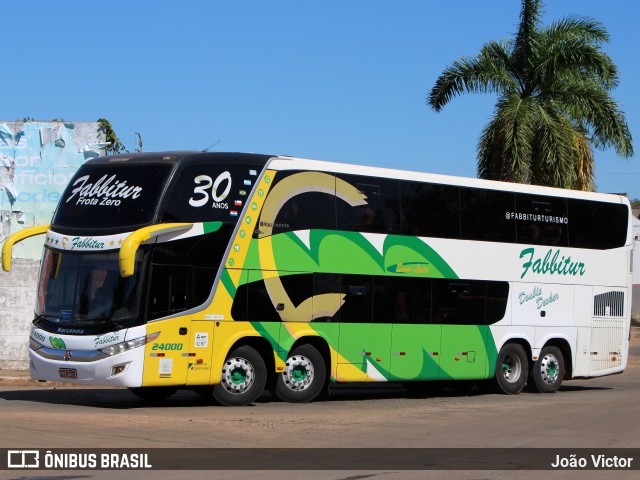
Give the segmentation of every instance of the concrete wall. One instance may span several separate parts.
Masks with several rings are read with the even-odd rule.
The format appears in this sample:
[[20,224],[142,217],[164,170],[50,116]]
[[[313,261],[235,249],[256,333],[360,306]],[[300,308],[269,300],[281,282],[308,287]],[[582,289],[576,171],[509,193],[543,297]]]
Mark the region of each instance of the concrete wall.
[[28,337],[36,299],[36,290],[40,261],[34,260],[15,259],[12,264],[12,268],[9,273],[1,272],[0,277],[0,333],[0,369],[12,369],[21,370],[28,369]]
[[[0,243],[4,242],[7,236],[23,228],[50,223],[53,212],[66,185],[77,169],[87,160],[104,154],[104,135],[98,132],[98,124],[94,122],[0,122]],[[36,299],[36,287],[44,239],[41,235],[15,245],[12,269],[8,274],[0,270],[0,369],[28,369],[28,337]]]

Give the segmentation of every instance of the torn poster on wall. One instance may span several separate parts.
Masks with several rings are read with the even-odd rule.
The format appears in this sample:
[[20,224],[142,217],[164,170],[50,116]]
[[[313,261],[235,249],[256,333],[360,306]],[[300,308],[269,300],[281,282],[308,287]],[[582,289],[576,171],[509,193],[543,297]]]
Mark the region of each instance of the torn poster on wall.
[[[86,161],[104,154],[106,145],[104,135],[98,131],[99,126],[97,122],[0,122],[0,244],[10,234],[22,228],[50,223],[56,205],[66,185],[77,169]],[[14,251],[14,258],[37,259],[41,257],[43,238],[35,241],[27,241],[17,244]]]

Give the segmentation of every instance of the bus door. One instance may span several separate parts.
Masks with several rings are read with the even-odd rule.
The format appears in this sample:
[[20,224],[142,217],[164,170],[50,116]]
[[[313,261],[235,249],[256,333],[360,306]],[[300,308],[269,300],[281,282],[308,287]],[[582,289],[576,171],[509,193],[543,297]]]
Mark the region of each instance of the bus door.
[[488,328],[485,324],[486,288],[486,282],[470,280],[446,280],[433,281],[433,322],[442,325],[440,352],[440,380],[480,379],[486,377],[488,370],[487,349],[486,345],[488,333]]
[[199,320],[194,319],[191,323],[190,340],[190,347],[188,352],[184,352],[187,356],[187,385],[205,385],[210,383],[211,373],[211,365],[213,350],[214,321],[210,320]]
[[440,380],[446,380],[483,379],[487,377],[488,367],[487,351],[485,346],[489,329],[485,326],[463,325],[442,325],[440,372]]
[[[374,312],[374,297],[375,297],[373,277],[364,275],[342,275],[342,292],[344,296],[344,303],[340,311],[340,325],[339,354],[337,370],[338,381],[387,381],[389,377],[392,323],[387,323],[390,319],[380,310]],[[382,297],[378,291],[378,299]]]
[[431,320],[432,295],[431,290],[432,280],[423,278],[401,278],[387,277],[387,283],[392,294],[389,305],[393,307],[393,323],[391,353],[391,380],[403,381],[408,380],[434,380],[438,379],[440,367],[440,347],[442,326],[438,324],[433,324]]
[[390,369],[391,376],[390,380],[396,381],[413,380],[435,380],[439,378],[440,360],[441,325],[415,324],[399,324],[393,324]]
[[186,383],[191,342],[190,334],[192,321],[189,316],[185,316],[151,323],[147,324],[147,333],[154,333],[159,332],[159,336],[154,341],[146,344],[143,382],[143,386],[183,385]]
[[190,284],[192,276],[190,268],[186,267],[170,265],[152,265],[151,272],[151,283],[149,291],[148,310],[151,321],[147,325],[147,333],[160,333],[156,339],[146,345],[143,386],[182,385],[186,384],[189,365],[192,340],[192,322],[190,316],[179,316],[155,321],[152,319],[166,317],[184,310],[189,301]]

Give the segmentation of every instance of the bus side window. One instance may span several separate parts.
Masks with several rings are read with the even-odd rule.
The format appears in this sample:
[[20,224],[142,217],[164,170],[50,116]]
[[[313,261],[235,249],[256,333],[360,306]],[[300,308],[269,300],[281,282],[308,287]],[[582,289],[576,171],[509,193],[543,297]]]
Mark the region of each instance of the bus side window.
[[[320,191],[313,184],[315,178],[313,172],[304,172],[293,171],[289,172],[278,172],[274,179],[273,184],[265,200],[265,205],[275,202],[285,202],[280,205],[270,205],[278,209],[263,208],[253,234],[253,238],[262,238],[266,236],[287,232],[311,229],[321,229],[334,230],[336,226],[336,200],[334,187],[328,188],[328,191]],[[328,175],[319,173],[318,183],[326,182]],[[277,195],[278,201],[273,199],[272,195]],[[329,178],[330,184],[334,178]]]
[[[247,305],[247,320],[251,322],[279,322],[281,319],[276,309],[273,301],[270,297],[264,281],[254,281],[246,285]],[[242,299],[242,292],[238,292],[241,293],[240,299]]]
[[370,233],[401,234],[400,196],[398,180],[373,177],[365,177],[350,175],[340,175],[341,179],[355,187],[358,191],[366,196],[366,204],[362,205],[352,206],[342,200],[338,200],[337,215],[338,229],[343,230]]
[[224,224],[217,232],[154,245],[152,253],[148,299],[148,314],[150,319],[159,318],[167,314],[185,310],[203,304],[208,298],[211,293],[217,270],[233,228],[231,224]]
[[487,281],[486,308],[486,324],[490,325],[502,320],[505,316],[509,293],[509,283],[505,281]]
[[244,270],[240,275],[240,284],[237,288],[233,300],[231,310],[231,316],[234,321],[248,321],[248,312],[249,286],[246,282],[248,271]]
[[431,311],[431,279],[421,278],[411,278],[387,276],[374,276],[373,323],[425,324],[430,323]]
[[443,238],[460,238],[460,210],[459,187],[455,186],[405,181],[401,181],[402,234],[409,235]]
[[[318,296],[326,294],[333,294],[341,291],[342,278],[342,274],[324,273],[313,273],[313,295]],[[334,323],[340,321],[341,313],[341,302],[337,298],[333,304],[319,306],[314,303],[314,314],[313,321],[320,322],[330,322]],[[333,309],[337,309],[333,315],[329,316]],[[320,307],[326,309],[321,311]]]
[[372,294],[373,280],[372,276],[362,275],[342,275],[342,293],[345,294],[344,303],[340,311],[341,315],[340,320],[343,323],[371,323],[373,310]]
[[516,237],[515,221],[512,214],[515,210],[515,194],[511,192],[474,188],[462,187],[460,191],[461,207],[461,236],[463,240],[470,240],[515,243]]
[[311,229],[323,229],[332,230],[336,228],[335,211],[335,196],[319,192],[307,192],[295,196],[287,201],[280,209],[273,223],[273,227],[272,234],[276,234],[291,231],[297,231]]
[[626,205],[574,199],[568,199],[568,210],[569,246],[575,248],[607,249],[620,247],[625,244],[627,235],[627,218],[629,213]]
[[498,322],[504,317],[508,300],[509,288],[508,282],[497,281],[463,280],[433,279],[433,323],[452,325],[488,325]]
[[523,244],[545,245],[552,246],[567,246],[568,242],[567,227],[568,229],[567,203],[565,198],[540,196],[524,194],[516,194],[516,212],[517,242]]
[[164,315],[184,310],[191,306],[189,291],[191,283],[192,269],[188,267],[184,267],[160,265],[152,265],[151,270],[151,280],[149,292],[149,319],[158,318]]
[[466,280],[460,281],[454,281],[446,279],[433,279],[433,322],[438,324],[459,325],[485,325],[486,287],[486,282]]
[[290,321],[309,321],[313,319],[307,316],[309,310],[303,309],[299,312],[295,311],[297,307],[313,295],[313,274],[307,273],[297,273],[281,272],[277,281],[282,283],[286,297],[279,298],[270,293],[260,271],[254,270],[244,270],[241,275],[245,275],[245,282],[237,288],[232,305],[231,313],[234,320],[239,321],[262,322],[279,322],[283,319]]

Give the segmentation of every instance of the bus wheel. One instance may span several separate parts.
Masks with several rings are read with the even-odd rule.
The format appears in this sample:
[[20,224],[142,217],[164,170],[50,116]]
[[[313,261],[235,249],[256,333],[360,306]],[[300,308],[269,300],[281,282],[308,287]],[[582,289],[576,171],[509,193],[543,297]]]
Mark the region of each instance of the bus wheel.
[[306,344],[295,348],[285,363],[285,369],[277,378],[275,393],[277,397],[284,401],[291,402],[309,402],[316,398],[323,388],[326,380],[326,368],[323,357],[316,348],[311,345]]
[[524,387],[527,381],[528,367],[528,362],[526,353],[524,349],[521,345],[514,343],[510,343],[503,346],[499,353],[496,364],[495,375],[495,382],[499,390],[506,394],[518,394]]
[[264,361],[258,352],[249,346],[241,346],[233,351],[225,361],[222,371],[221,382],[213,387],[213,396],[221,405],[234,406],[247,405],[257,400],[264,390],[267,374],[266,367]]
[[164,400],[168,398],[177,392],[178,388],[169,386],[161,386],[157,387],[145,387],[129,388],[129,391],[139,398],[146,401],[155,402]]
[[529,376],[529,386],[539,393],[552,393],[558,390],[564,378],[565,365],[563,356],[559,348],[553,346],[543,347],[538,359],[534,364]]

